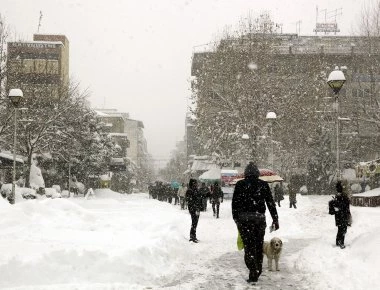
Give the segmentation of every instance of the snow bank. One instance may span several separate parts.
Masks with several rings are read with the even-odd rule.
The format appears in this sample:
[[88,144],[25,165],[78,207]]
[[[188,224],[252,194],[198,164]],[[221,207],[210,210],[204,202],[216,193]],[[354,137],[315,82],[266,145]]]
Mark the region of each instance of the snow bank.
[[[110,190],[95,190],[97,194],[117,197],[105,199],[55,199],[33,200],[12,206],[3,201],[0,204],[2,215],[8,217],[0,221],[0,287],[34,287],[41,290],[43,285],[52,285],[58,289],[63,289],[62,286],[75,282],[75,288],[82,288],[81,284],[120,283],[129,289],[133,289],[133,285],[149,284],[163,275],[174,271],[178,262],[184,259],[183,243],[189,244],[183,237],[181,224],[189,224],[188,215],[180,214],[170,205],[153,200],[149,200],[146,194],[127,195],[129,198],[119,199],[124,196]],[[92,286],[87,289],[97,289]]]

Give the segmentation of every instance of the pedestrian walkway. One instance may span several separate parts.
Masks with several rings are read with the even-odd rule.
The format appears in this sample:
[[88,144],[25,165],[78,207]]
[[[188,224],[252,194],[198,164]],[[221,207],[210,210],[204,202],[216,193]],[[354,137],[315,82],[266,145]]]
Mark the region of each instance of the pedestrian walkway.
[[[251,285],[246,282],[248,275],[248,271],[244,263],[244,251],[238,251],[236,247],[236,238],[230,234],[235,232],[235,225],[230,214],[230,202],[222,206],[220,219],[213,219],[211,210],[201,214],[198,237],[200,240],[200,244],[191,244],[193,252],[193,256],[189,257],[188,262],[181,265],[176,272],[168,276],[160,278],[155,284],[164,289],[243,289],[273,289],[296,290],[313,289],[308,283],[308,274],[297,268],[297,263],[293,263],[298,251],[307,246],[311,241],[307,239],[294,239],[284,241],[283,253],[280,262],[280,271],[268,271],[266,257],[264,257],[263,272],[256,285]],[[202,223],[212,223],[216,232],[202,232]],[[266,236],[266,240],[270,237]]]
[[244,252],[235,251],[224,254],[214,259],[207,261],[200,259],[191,259],[191,264],[184,266],[179,273],[175,273],[170,282],[164,282],[159,286],[165,289],[208,289],[212,290],[223,289],[268,289],[299,290],[312,289],[308,282],[307,274],[298,269],[286,266],[288,257],[295,254],[309,243],[307,240],[290,240],[284,247],[283,257],[280,261],[280,271],[268,271],[266,257],[263,264],[264,270],[256,285],[250,285],[245,281],[248,276],[248,272],[244,263],[243,256]]

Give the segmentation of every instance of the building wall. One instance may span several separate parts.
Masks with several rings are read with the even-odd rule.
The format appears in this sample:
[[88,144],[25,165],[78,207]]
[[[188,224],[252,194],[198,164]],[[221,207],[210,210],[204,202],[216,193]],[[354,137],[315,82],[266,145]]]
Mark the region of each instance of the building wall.
[[34,35],[34,41],[24,42],[9,42],[7,47],[8,55],[7,67],[8,71],[7,82],[7,89],[14,88],[19,88],[23,90],[25,96],[33,96],[46,94],[54,96],[58,96],[62,89],[65,89],[69,82],[69,43],[66,37],[61,35]]
[[147,143],[143,131],[144,126],[142,122],[137,120],[127,119],[125,122],[125,131],[130,137],[130,147],[128,151],[128,155],[133,161],[133,162],[139,166],[141,166],[147,162],[148,155],[147,148]]
[[[335,66],[339,66],[344,72],[347,80],[339,94],[340,116],[350,117],[350,121],[341,123],[341,146],[352,143],[352,136],[343,134],[355,133],[356,147],[350,154],[354,154],[362,160],[369,160],[377,158],[380,153],[375,147],[380,138],[380,126],[366,120],[364,110],[372,111],[378,107],[380,87],[380,38],[374,38],[343,36],[299,36],[295,34],[272,35],[273,57],[266,73],[269,79],[284,80],[278,83],[284,87],[291,87],[293,82],[297,82],[305,72],[321,67],[321,76],[326,78]],[[222,41],[220,45],[226,45],[238,54],[240,50],[247,50],[252,43],[262,41],[260,37],[249,37]],[[215,51],[204,52],[194,53],[192,63],[192,75],[196,77],[200,75]],[[331,99],[321,104],[321,110],[334,111],[333,105],[334,95],[326,83],[326,92],[320,92]],[[191,152],[192,146],[190,138],[191,128],[187,128],[188,156]],[[348,156],[347,160],[351,160],[356,157]],[[372,150],[360,150],[360,148],[367,148]],[[333,118],[326,113],[326,118]],[[316,80],[310,80],[311,84]]]

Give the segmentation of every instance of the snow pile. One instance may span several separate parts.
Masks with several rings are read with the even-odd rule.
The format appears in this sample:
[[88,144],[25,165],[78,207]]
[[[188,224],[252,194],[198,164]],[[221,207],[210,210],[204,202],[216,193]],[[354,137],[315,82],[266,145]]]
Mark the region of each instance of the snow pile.
[[111,198],[116,199],[125,197],[125,196],[108,188],[104,188],[100,189],[95,189],[94,193],[95,197],[100,198]]
[[[89,283],[121,283],[125,285],[149,284],[156,278],[174,271],[178,262],[184,259],[183,242],[188,243],[183,237],[181,225],[188,221],[188,216],[172,210],[172,206],[153,200],[149,200],[146,194],[138,194],[129,199],[55,199],[33,200],[11,206],[2,200],[0,206],[3,218],[0,223],[0,288],[32,286],[39,290],[41,285],[55,285],[56,289],[61,289],[62,284],[73,283],[77,285]],[[95,191],[105,194],[118,194],[109,190]]]
[[39,189],[40,187],[44,188],[45,186],[45,185],[41,170],[33,161],[30,167],[30,184],[31,188],[35,189]]

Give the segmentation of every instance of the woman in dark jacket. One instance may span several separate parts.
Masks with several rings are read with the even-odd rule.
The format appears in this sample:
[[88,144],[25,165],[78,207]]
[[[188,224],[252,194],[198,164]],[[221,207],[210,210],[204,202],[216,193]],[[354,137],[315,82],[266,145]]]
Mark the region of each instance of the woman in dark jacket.
[[191,228],[190,231],[190,241],[191,241],[197,244],[198,240],[196,237],[196,230],[199,218],[200,212],[202,208],[202,198],[198,190],[197,180],[195,179],[190,179],[188,189],[186,193],[186,200],[188,205],[188,209],[191,216],[192,222]]
[[350,201],[348,195],[348,184],[341,181],[338,181],[336,185],[336,190],[337,192],[334,200],[333,201],[334,212],[335,218],[335,223],[338,228],[336,239],[336,245],[343,249],[345,248],[344,242],[345,238],[345,235],[347,231],[347,226],[351,226]]

